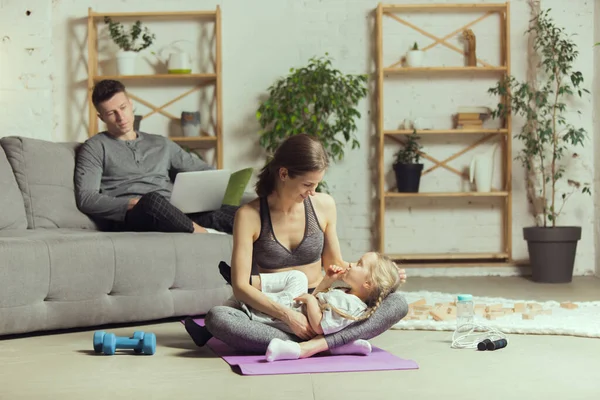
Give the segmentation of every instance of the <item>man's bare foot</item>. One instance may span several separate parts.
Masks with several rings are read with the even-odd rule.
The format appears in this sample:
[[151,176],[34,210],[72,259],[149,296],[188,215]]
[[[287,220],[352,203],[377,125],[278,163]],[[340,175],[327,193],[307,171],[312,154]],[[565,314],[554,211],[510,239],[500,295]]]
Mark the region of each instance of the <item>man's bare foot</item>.
[[194,233],[207,233],[208,231],[206,229],[199,225],[194,222],[193,221]]

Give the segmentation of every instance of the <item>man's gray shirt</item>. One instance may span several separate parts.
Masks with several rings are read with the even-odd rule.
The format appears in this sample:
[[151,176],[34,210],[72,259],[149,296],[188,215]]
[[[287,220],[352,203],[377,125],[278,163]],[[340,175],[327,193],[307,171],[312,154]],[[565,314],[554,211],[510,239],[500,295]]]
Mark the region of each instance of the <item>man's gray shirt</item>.
[[147,193],[155,191],[170,199],[173,184],[168,173],[172,170],[176,172],[189,171],[211,170],[215,168],[207,164],[198,157],[187,152],[174,142],[163,136],[139,132],[136,140],[128,141],[113,138],[106,132],[101,132],[86,140],[78,152],[75,170],[75,194],[78,208],[89,216],[123,222],[127,210],[129,199],[142,196]]

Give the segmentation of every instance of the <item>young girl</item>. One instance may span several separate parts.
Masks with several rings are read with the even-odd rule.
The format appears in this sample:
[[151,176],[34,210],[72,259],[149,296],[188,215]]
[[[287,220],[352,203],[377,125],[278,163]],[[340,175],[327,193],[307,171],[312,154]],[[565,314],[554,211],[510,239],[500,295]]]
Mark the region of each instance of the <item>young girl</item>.
[[[368,252],[363,255],[358,262],[349,264],[346,268],[333,265],[326,268],[326,275],[312,293],[308,293],[308,279],[303,272],[296,270],[261,274],[251,276],[251,284],[262,292],[273,301],[302,313],[306,316],[312,329],[321,336],[340,331],[356,322],[369,318],[380,305],[387,295],[395,291],[405,280],[396,264],[387,257],[375,252]],[[268,346],[266,355],[269,361],[304,358],[314,354],[310,341],[301,343],[272,339]],[[254,309],[242,302],[233,298],[229,300],[236,303],[236,307],[244,311],[251,320],[275,327],[289,333],[293,333],[286,323]],[[360,339],[329,350],[333,354],[361,354],[366,355],[371,352],[371,345],[365,340]],[[212,337],[205,328],[196,324],[190,317],[185,320],[185,328],[196,344],[201,347]],[[333,283],[341,279],[348,287],[332,288]]]
[[[326,271],[326,276],[312,294],[308,294],[308,282],[305,274],[299,271],[288,271],[277,273],[262,274],[252,277],[252,284],[259,289],[274,301],[303,313],[307,318],[312,328],[317,334],[325,335],[339,331],[356,322],[370,317],[388,294],[396,290],[402,281],[396,264],[388,258],[376,252],[368,252],[356,263],[350,263],[347,268],[331,265]],[[302,358],[301,343],[273,339],[269,345],[266,356],[268,361]],[[293,334],[286,324],[268,315],[252,309],[241,302],[240,307],[249,315],[250,319],[262,322]],[[364,340],[359,340],[336,349],[335,354],[369,354],[371,350],[370,344]],[[333,288],[331,284],[340,279],[347,284],[347,288]]]

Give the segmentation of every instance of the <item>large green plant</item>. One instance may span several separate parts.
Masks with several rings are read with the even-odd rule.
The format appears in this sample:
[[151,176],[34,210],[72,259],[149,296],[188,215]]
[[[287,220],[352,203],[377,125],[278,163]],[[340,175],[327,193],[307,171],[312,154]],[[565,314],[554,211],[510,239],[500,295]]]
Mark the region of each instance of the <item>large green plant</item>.
[[[109,32],[112,39],[122,50],[127,51],[139,52],[150,46],[155,39],[155,35],[151,33],[146,26],[142,31],[142,24],[139,20],[134,23],[129,32],[126,32],[123,25],[119,22],[113,21],[110,17],[104,16],[104,22],[109,25]],[[137,42],[141,34],[141,42]]]
[[260,105],[256,113],[256,117],[261,126],[259,144],[271,154],[276,150],[280,143],[290,136],[303,133],[317,137],[323,145],[329,157],[335,162],[344,159],[344,146],[350,142],[352,150],[361,146],[354,133],[357,129],[355,120],[361,116],[357,108],[358,102],[367,95],[367,75],[345,75],[333,67],[327,52],[323,58],[310,58],[308,66],[300,68],[291,68],[289,75],[276,81],[269,89],[269,98]]
[[[534,35],[533,48],[540,60],[536,68],[535,82],[519,82],[512,76],[506,76],[494,87],[488,90],[490,94],[507,96],[507,104],[500,103],[491,115],[495,117],[504,117],[511,110],[524,118],[525,122],[521,130],[516,136],[524,145],[517,158],[527,170],[526,180],[529,198],[533,205],[537,225],[547,227],[549,222],[554,228],[563,208],[570,196],[576,192],[591,194],[589,186],[567,176],[566,166],[571,160],[578,157],[576,153],[568,154],[576,146],[583,146],[586,133],[583,128],[577,128],[566,121],[567,106],[566,102],[576,94],[581,97],[583,92],[590,92],[581,87],[584,81],[582,73],[572,69],[578,54],[576,46],[563,29],[556,26],[549,14],[549,9],[540,13],[531,21],[531,27],[525,32]],[[562,192],[557,185],[564,177],[570,189]],[[559,208],[557,198],[563,201]]]

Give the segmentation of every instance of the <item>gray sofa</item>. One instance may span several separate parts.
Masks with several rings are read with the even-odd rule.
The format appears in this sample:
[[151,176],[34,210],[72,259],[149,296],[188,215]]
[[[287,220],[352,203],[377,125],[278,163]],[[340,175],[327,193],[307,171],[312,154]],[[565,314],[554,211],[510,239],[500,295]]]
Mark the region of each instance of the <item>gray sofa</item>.
[[77,209],[74,196],[73,175],[77,143],[59,143],[20,137],[4,137],[0,142],[0,335],[79,327],[86,327],[110,323],[125,323],[205,313],[213,306],[220,304],[231,295],[231,290],[218,272],[218,261],[231,259],[232,242],[231,235],[112,232],[101,232],[93,221]]

